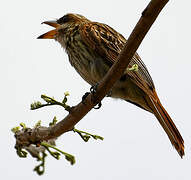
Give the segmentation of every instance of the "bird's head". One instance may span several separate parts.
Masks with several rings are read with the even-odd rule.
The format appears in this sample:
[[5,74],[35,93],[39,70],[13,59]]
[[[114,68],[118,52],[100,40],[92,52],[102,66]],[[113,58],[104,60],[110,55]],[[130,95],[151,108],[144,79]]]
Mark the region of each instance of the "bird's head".
[[64,30],[68,29],[72,26],[84,23],[85,22],[90,21],[83,16],[78,14],[67,14],[62,17],[56,20],[52,21],[46,21],[41,24],[46,24],[51,26],[55,28],[55,29],[52,30],[44,34],[43,34],[36,39],[55,39],[58,35],[59,37],[59,33],[64,31]]

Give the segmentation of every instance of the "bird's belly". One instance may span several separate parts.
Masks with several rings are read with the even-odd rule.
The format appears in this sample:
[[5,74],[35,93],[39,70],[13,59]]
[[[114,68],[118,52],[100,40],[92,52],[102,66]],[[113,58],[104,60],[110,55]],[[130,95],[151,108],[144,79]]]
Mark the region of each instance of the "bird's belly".
[[[70,51],[67,51],[69,58],[71,64],[80,75],[83,79],[91,85],[94,85],[100,81],[105,75],[109,69],[110,67],[106,64],[105,64],[103,59],[95,54],[91,51],[86,49],[81,45],[80,46],[78,42],[78,48],[70,48]],[[148,107],[145,101],[144,96],[145,93],[135,84],[134,84],[132,80],[127,76],[128,77],[124,80],[118,80],[114,85],[110,92],[110,96],[114,98],[118,98],[133,102],[140,105],[142,107],[144,107],[144,109],[149,109],[146,107]],[[74,50],[77,49],[76,51]]]
[[71,64],[84,80],[88,82],[90,85],[94,85],[100,81],[105,75],[109,69],[109,67],[105,64],[103,62],[102,58],[100,58],[95,55],[94,56],[94,52],[88,52],[84,50],[80,50],[82,51],[70,52],[68,53],[69,57],[69,60]]
[[[80,75],[83,79],[91,85],[95,85],[97,83],[102,79],[109,69],[109,67],[105,64],[104,64],[102,59],[97,59],[99,58],[94,59],[91,55],[88,59],[86,55],[86,59],[80,58],[83,56],[81,55],[76,53],[75,57],[68,56],[72,65]],[[110,92],[110,96],[114,98],[118,98],[133,102],[138,105],[149,111],[148,106],[144,98],[144,94],[145,94],[138,86],[134,84],[132,80],[129,77],[125,79],[125,81],[118,80],[114,85]]]
[[108,67],[101,64],[97,62],[91,61],[89,61],[89,63],[79,66],[75,66],[74,64],[74,67],[78,73],[79,73],[81,77],[91,85],[95,85],[97,83],[104,77],[107,72]]
[[136,99],[137,94],[139,94],[139,90],[130,79],[131,78],[128,78],[124,81],[122,81],[118,80],[114,85],[111,92],[111,97],[116,98],[124,99],[127,100],[131,100],[131,101]]
[[146,110],[152,112],[152,111],[148,105],[146,100],[145,99],[147,95],[146,95],[144,91],[137,86],[130,78],[128,78],[124,81],[122,81],[118,80],[113,87],[110,94],[111,97],[116,98],[122,99],[130,102],[140,107],[141,107]]

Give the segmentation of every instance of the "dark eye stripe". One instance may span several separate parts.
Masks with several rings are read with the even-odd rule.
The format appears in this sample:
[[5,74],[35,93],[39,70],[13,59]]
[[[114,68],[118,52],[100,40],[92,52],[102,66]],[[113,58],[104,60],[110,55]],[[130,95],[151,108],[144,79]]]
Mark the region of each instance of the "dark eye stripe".
[[63,24],[69,21],[69,17],[70,16],[66,15],[57,20],[57,23],[62,24]]

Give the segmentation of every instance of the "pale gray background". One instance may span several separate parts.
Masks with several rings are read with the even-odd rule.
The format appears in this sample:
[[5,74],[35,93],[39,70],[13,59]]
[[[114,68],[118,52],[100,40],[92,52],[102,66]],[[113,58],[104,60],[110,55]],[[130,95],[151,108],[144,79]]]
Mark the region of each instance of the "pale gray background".
[[116,179],[145,180],[156,179],[175,180],[182,179],[186,180],[191,178],[191,141],[190,102],[191,97],[190,47],[191,36],[190,15],[190,1],[171,1],[165,8],[144,40],[138,51],[148,68],[154,80],[159,97],[179,129],[185,141],[185,148],[186,156],[181,160],[154,116],[132,105],[120,100],[104,99],[102,108],[98,110],[92,110],[76,127],[104,136],[104,141],[92,141],[85,143],[74,133],[68,133],[58,139],[58,146],[65,151],[76,155],[76,163],[73,167],[64,159],[57,161],[50,157],[47,160],[46,173],[41,177],[37,176],[32,170],[37,163],[33,158],[22,159],[18,158],[14,149],[15,140],[10,129],[23,121],[29,126],[33,126],[40,118],[46,126],[51,120],[55,114],[61,120],[67,113],[59,107],[52,107],[34,111],[29,110],[30,103],[39,99],[40,95],[44,93],[59,99],[63,98],[63,92],[70,91],[69,104],[74,105],[80,101],[83,94],[91,87],[84,82],[70,65],[67,57],[60,45],[52,40],[37,40],[36,37],[52,28],[39,24],[43,21],[58,18],[69,12],[79,13],[92,20],[106,23],[113,27],[127,38],[149,0],[130,0],[122,1],[100,0],[92,1],[88,0],[80,1],[49,0],[33,1],[20,0],[16,1],[1,1],[0,14],[0,33],[1,37],[0,48],[0,55],[1,63],[0,67],[1,97],[1,124],[0,128],[1,148],[0,179],[50,179],[54,178],[72,180],[76,179],[91,180],[105,179],[112,180]]

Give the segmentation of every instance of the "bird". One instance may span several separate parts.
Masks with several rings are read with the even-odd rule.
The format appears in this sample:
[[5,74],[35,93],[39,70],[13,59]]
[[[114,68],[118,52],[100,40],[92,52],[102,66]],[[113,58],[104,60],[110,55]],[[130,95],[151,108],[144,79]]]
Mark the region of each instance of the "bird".
[[[93,86],[101,80],[113,65],[124,46],[127,41],[123,36],[107,24],[92,21],[81,15],[72,13],[69,13],[58,19],[50,21],[45,21],[41,24],[46,24],[55,28],[39,36],[38,39],[53,39],[60,43],[68,55],[69,61],[70,63],[84,80],[88,83]],[[184,140],[170,116],[162,105],[156,92],[154,83],[145,64],[141,59],[137,52],[136,52],[130,62],[125,71],[118,81],[114,85],[110,91],[109,97],[121,99],[133,104],[155,115],[158,121],[166,133],[171,143],[175,148],[181,158],[184,156]],[[138,71],[129,71],[129,68],[134,65],[138,65]]]

